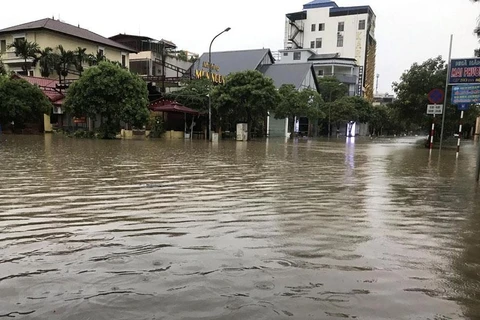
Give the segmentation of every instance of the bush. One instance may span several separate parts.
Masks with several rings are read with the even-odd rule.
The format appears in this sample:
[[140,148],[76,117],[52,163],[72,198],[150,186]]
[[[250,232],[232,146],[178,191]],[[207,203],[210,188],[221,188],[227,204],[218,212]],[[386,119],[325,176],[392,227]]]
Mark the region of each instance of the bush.
[[159,138],[165,131],[163,119],[161,116],[156,116],[152,114],[149,119],[150,137],[155,138]]

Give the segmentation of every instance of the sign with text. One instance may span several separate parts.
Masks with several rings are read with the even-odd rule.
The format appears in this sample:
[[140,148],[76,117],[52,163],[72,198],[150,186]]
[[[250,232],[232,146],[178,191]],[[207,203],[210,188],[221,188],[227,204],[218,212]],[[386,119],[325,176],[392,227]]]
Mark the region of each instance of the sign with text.
[[459,84],[480,83],[480,58],[469,58],[465,59],[451,59],[451,68],[449,78],[449,84]]
[[443,105],[439,104],[431,104],[427,105],[427,114],[432,115],[438,115],[443,113]]
[[452,86],[452,104],[473,104],[480,103],[480,84],[474,84],[470,85]]

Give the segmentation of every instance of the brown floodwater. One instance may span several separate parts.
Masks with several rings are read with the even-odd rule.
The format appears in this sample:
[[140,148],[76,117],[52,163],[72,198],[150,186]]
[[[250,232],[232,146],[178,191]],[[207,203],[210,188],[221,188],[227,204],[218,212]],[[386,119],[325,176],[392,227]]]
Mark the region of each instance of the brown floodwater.
[[480,191],[474,180],[476,148],[466,141],[458,161],[453,150],[444,150],[441,157],[415,145],[412,139],[357,140],[347,143],[345,139],[291,142],[282,140],[244,142],[224,141],[213,144],[201,141],[106,141],[71,139],[58,136],[20,136],[0,135],[0,318],[31,319],[371,319],[480,319]]

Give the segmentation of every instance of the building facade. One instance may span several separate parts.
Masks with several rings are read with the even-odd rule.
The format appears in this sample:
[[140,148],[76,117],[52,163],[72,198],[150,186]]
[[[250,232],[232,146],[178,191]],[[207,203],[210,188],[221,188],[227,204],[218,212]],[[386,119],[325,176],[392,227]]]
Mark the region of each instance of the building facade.
[[173,90],[179,86],[179,82],[184,78],[189,76],[188,71],[192,64],[188,59],[193,57],[193,55],[185,52],[185,57],[187,61],[181,59],[176,52],[177,46],[172,42],[164,39],[158,40],[149,37],[124,34],[119,34],[109,38],[112,40],[122,44],[131,48],[137,52],[130,54],[129,58],[130,70],[143,78],[153,87],[157,88],[159,92],[167,92]]
[[[300,91],[308,88],[319,91],[318,81],[312,64],[305,61],[302,63],[276,63],[272,53],[269,49],[257,49],[255,50],[249,50],[214,52],[211,53],[211,64],[209,64],[209,53],[204,53],[192,66],[190,72],[197,78],[208,78],[213,82],[219,84],[224,83],[227,76],[232,73],[250,70],[257,70],[273,80],[274,84],[278,88],[285,84],[290,84]],[[274,113],[270,113],[266,120],[266,134],[270,137],[285,137],[289,135],[288,130],[288,119],[275,119]]]
[[[333,56],[337,59],[348,59],[356,64],[346,66],[335,61],[331,61],[329,65],[324,58],[323,66],[316,67],[317,74],[323,70],[323,75],[330,75],[337,76],[334,68],[338,68],[337,75],[356,76],[356,89],[350,91],[358,95],[364,96],[371,101],[373,101],[375,74],[376,44],[375,35],[375,25],[376,17],[370,6],[340,7],[334,1],[326,0],[315,0],[304,5],[302,11],[286,14],[284,50],[281,56],[282,60],[289,59],[297,61],[302,60],[302,53],[312,52],[320,57],[327,55]],[[350,86],[351,78],[346,82],[342,81]],[[333,66],[332,72],[328,69]],[[302,51],[306,49],[311,51]]]
[[[25,63],[24,58],[16,56],[14,48],[8,48],[9,45],[17,41],[23,40],[37,43],[41,50],[49,47],[55,50],[61,44],[66,51],[70,50],[73,51],[79,48],[86,48],[86,54],[95,54],[100,53],[108,59],[117,62],[128,69],[129,61],[129,54],[135,51],[128,47],[83,28],[79,26],[74,26],[58,20],[47,18],[40,20],[26,23],[11,27],[5,28],[0,30],[0,54],[7,71],[12,71],[19,74],[31,76],[41,77],[39,64],[32,66],[33,59],[28,59],[26,63],[29,63],[28,73],[22,69]],[[85,62],[85,68],[89,67]]]

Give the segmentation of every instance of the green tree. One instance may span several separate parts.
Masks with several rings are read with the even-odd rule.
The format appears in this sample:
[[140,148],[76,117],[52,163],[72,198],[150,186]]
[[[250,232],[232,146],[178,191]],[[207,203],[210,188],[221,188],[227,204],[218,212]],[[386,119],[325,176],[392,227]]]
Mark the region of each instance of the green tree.
[[65,50],[63,46],[59,45],[57,48],[58,52],[55,57],[55,69],[58,75],[63,77],[65,81],[65,79],[68,75],[73,64],[74,66],[75,62],[75,55],[73,51],[69,50]]
[[0,124],[5,124],[14,121],[16,127],[22,127],[25,123],[41,121],[43,118],[43,114],[49,114],[52,106],[50,102],[39,88],[22,79],[14,78],[10,78],[6,76],[0,76]]
[[254,124],[257,128],[262,127],[268,111],[273,110],[278,102],[279,96],[272,79],[265,77],[261,72],[249,70],[230,74],[227,78],[226,84],[217,86],[212,93],[212,97],[214,100],[216,109],[220,118],[232,125],[236,122],[244,122],[248,124],[248,139],[251,139],[252,128]]
[[149,115],[148,104],[148,93],[146,83],[140,78],[134,75],[128,71],[118,66],[108,62],[101,62],[98,66],[92,67],[85,71],[80,79],[72,84],[67,92],[65,103],[65,108],[75,116],[87,116],[91,118],[96,118],[97,114],[101,116],[103,129],[103,138],[110,138],[114,137],[120,128],[120,123],[123,122],[137,127],[141,127],[147,123]]
[[104,61],[106,61],[106,58],[102,51],[99,51],[95,54],[88,54],[87,58],[87,62],[89,66],[92,66],[97,65]]
[[273,111],[276,119],[285,118],[289,118],[291,137],[294,137],[294,121],[295,117],[307,117],[310,122],[324,117],[324,113],[320,111],[323,104],[323,100],[317,91],[310,89],[299,91],[293,85],[285,84],[280,87],[278,91],[280,96],[280,99],[277,105]]
[[177,58],[182,61],[186,61],[187,63],[188,59],[188,53],[186,51],[182,50],[181,50],[177,52]]
[[355,105],[350,98],[353,97],[344,97],[339,99],[332,102],[328,105],[330,110],[329,110],[332,124],[335,124],[337,131],[339,130],[341,124],[351,121],[359,121],[359,113]]
[[7,73],[7,72],[2,60],[1,59],[0,57],[0,76],[8,74]]
[[[29,71],[31,66],[35,66],[35,61],[36,63],[38,53],[40,52],[40,46],[35,42],[30,42],[23,39],[19,39],[8,45],[8,48],[14,48],[16,56],[20,57],[25,60],[22,68],[27,76]],[[34,61],[32,63],[28,62],[29,59],[32,59]]]
[[414,130],[418,128],[428,128],[431,121],[431,116],[426,116],[426,106],[429,102],[427,96],[432,89],[445,89],[445,81],[447,73],[447,69],[444,61],[440,56],[432,59],[429,59],[421,64],[414,63],[409,70],[405,71],[402,75],[399,82],[393,82],[393,89],[397,96],[397,102],[393,105],[399,109],[399,114],[401,118],[410,124],[410,130]]
[[81,76],[84,70],[83,66],[83,62],[84,63],[88,62],[88,54],[86,54],[86,48],[78,47],[77,48],[77,49],[73,51],[74,57],[74,63],[76,71],[78,72],[80,76]]
[[208,112],[208,96],[213,86],[211,81],[205,78],[201,79],[195,79],[184,82],[181,89],[170,93],[166,94],[166,98],[170,100],[174,100],[188,107],[198,111],[204,113]]
[[48,77],[54,72],[55,68],[55,55],[52,48],[48,47],[47,47],[42,50],[39,51],[39,55],[38,59],[40,68],[40,72],[42,77]]
[[318,78],[319,86],[319,90],[322,97],[324,101],[328,102],[332,102],[341,98],[348,95],[348,87],[336,78],[331,76],[327,76]]

